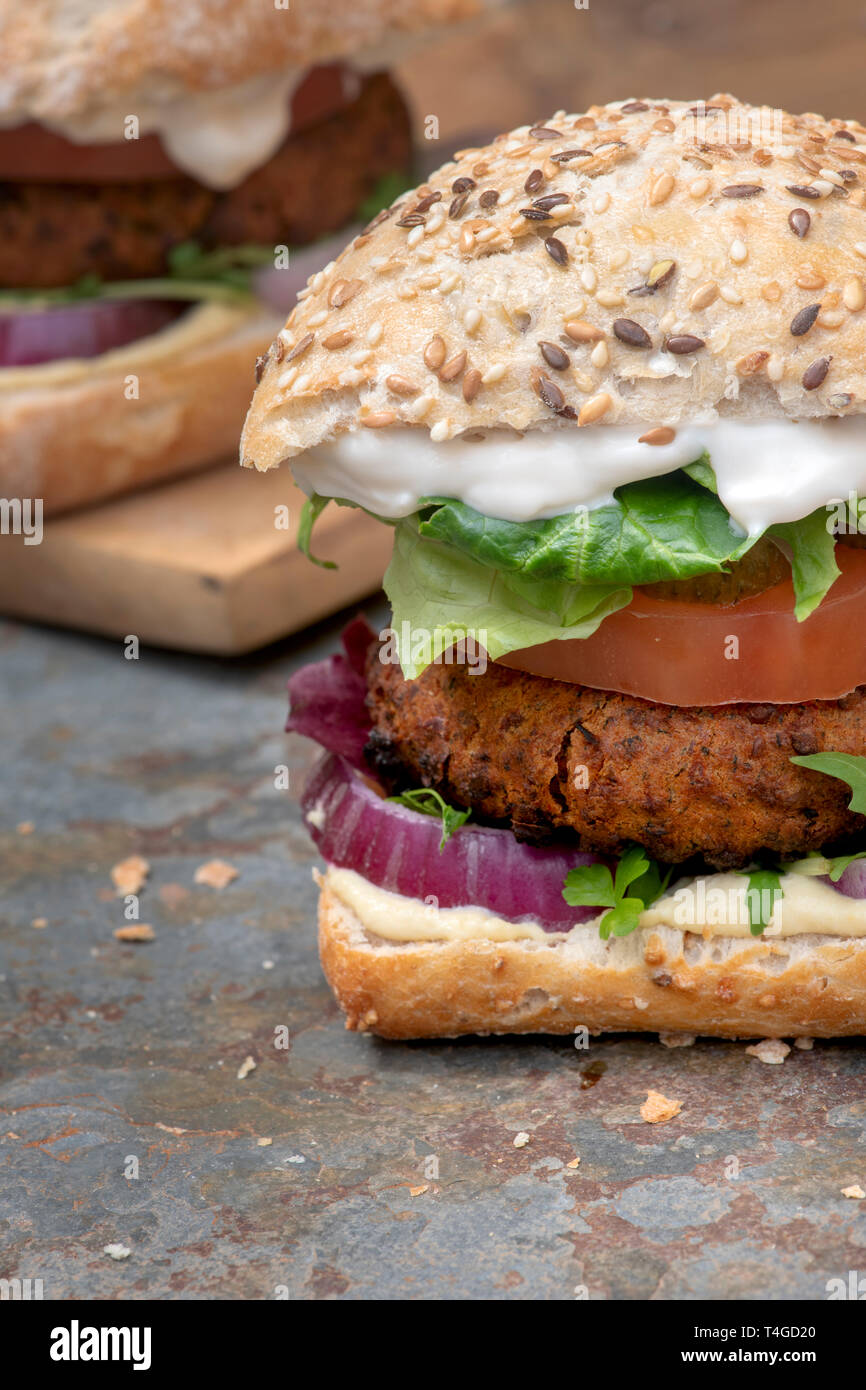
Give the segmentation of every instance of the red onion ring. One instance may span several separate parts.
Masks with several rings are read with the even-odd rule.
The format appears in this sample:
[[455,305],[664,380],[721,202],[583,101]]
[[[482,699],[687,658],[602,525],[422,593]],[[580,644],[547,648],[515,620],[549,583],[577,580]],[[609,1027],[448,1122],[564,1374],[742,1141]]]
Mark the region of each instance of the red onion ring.
[[69,358],[92,358],[157,332],[173,322],[190,307],[187,302],[152,300],[106,300],[85,301],[43,309],[0,314],[0,368],[28,366]]
[[857,860],[848,866],[835,883],[828,876],[824,881],[845,896],[856,899],[866,898],[866,860]]
[[339,755],[327,754],[316,765],[301,802],[309,831],[324,859],[330,864],[355,871],[373,885],[419,901],[434,898],[437,908],[480,906],[509,921],[538,923],[545,931],[568,931],[573,925],[595,919],[599,909],[568,907],[561,893],[569,869],[603,861],[599,856],[558,848],[539,848],[518,841],[510,830],[467,824],[456,831],[440,853],[441,821],[388,800]]

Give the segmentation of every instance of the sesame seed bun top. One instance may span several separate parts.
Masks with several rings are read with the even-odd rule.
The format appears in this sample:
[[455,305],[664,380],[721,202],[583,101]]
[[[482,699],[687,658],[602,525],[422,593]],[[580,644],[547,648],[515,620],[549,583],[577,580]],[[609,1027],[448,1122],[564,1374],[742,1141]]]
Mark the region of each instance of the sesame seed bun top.
[[271,0],[86,0],[61,5],[55,0],[5,0],[0,17],[0,50],[4,59],[0,76],[0,116],[57,123],[91,117],[123,100],[125,112],[139,113],[140,105],[176,100],[188,93],[212,91],[289,68],[302,69],[375,49],[382,61],[382,45],[432,24],[445,24],[477,13],[486,0],[336,0],[281,3]]
[[245,427],[241,461],[263,470],[357,426],[419,425],[443,441],[469,429],[502,426],[520,430],[616,423],[666,428],[712,410],[742,417],[810,417],[864,412],[866,408],[866,129],[858,123],[751,107],[721,94],[704,103],[631,99],[518,128],[482,148],[463,150],[414,191],[402,197],[309,284],[259,369],[260,380]]

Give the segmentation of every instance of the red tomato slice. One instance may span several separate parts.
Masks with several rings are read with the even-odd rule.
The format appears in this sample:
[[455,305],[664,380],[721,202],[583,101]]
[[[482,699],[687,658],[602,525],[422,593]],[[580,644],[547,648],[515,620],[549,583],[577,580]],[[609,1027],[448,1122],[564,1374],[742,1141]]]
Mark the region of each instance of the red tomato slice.
[[605,619],[590,639],[547,643],[510,653],[500,663],[529,673],[678,706],[709,706],[740,702],[789,703],[840,698],[866,682],[866,551],[837,545],[836,558],[842,573],[821,605],[803,624],[795,621],[793,585],[789,578],[760,594],[726,606],[654,598],[636,590],[632,604]]
[[[126,182],[184,176],[165,151],[158,135],[148,133],[137,140],[121,140],[111,143],[79,144],[33,122],[0,131],[0,180],[26,182]],[[293,134],[336,113],[351,101],[352,93],[345,64],[335,63],[312,68],[294,91],[291,102]]]

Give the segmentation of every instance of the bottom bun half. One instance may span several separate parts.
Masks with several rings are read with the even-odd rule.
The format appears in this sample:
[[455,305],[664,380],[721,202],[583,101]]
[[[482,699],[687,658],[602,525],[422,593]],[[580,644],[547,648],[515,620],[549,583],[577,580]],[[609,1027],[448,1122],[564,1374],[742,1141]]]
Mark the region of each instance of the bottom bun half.
[[[346,1017],[346,1027],[391,1039],[453,1037],[469,1034],[571,1033],[582,1025],[592,1033],[624,1031],[676,1032],[729,1038],[834,1037],[866,1033],[866,938],[803,934],[775,941],[699,934],[665,926],[640,927],[628,937],[601,941],[596,924],[581,925],[550,941],[469,939],[396,941],[377,936],[329,887],[327,878],[319,876],[319,948],[324,973]],[[394,914],[399,917],[401,899],[395,896]]]
[[167,480],[233,455],[253,389],[255,360],[274,338],[281,322],[260,306],[242,307],[202,303],[169,327],[93,359],[66,359],[33,367],[0,369],[0,495],[42,499],[46,514],[89,505],[152,483]]

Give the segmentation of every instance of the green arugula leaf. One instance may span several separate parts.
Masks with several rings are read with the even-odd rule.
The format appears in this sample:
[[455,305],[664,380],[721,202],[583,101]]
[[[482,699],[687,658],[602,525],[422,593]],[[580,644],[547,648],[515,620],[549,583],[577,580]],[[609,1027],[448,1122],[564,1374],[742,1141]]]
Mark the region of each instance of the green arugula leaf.
[[860,852],[847,855],[833,857],[828,862],[829,866],[828,870],[829,876],[832,882],[838,882],[848,867],[854,862],[866,858],[866,852]]
[[512,650],[549,641],[582,638],[592,634],[608,614],[630,603],[631,589],[624,586],[541,586],[538,590],[528,581],[521,582],[519,594],[511,585],[510,579],[446,544],[420,537],[417,518],[407,518],[396,525],[394,552],[383,583],[392,606],[394,639],[404,677],[413,679],[451,648],[461,636],[474,638],[493,660]]
[[784,542],[790,552],[795,599],[795,618],[801,623],[815,611],[841,574],[835,559],[836,538],[828,528],[828,517],[826,509],[818,509],[808,517],[797,522],[773,525],[766,533]]
[[84,276],[72,285],[50,290],[45,289],[0,291],[0,308],[38,308],[90,299],[140,299],[153,298],[197,301],[206,300],[236,304],[248,301],[253,296],[253,279],[257,269],[274,263],[274,248],[250,244],[207,251],[193,240],[175,245],[168,253],[168,269],[166,274],[150,278],[105,282],[95,275]]
[[448,841],[459,828],[464,825],[471,815],[471,810],[460,810],[449,805],[436,790],[427,788],[420,788],[405,792],[387,799],[405,806],[422,814],[441,817],[442,831],[439,847],[440,854]]
[[776,904],[784,895],[781,885],[780,875],[777,871],[766,869],[757,869],[748,872],[747,902],[749,914],[750,931],[752,935],[761,935],[769,922]]
[[820,754],[791,756],[790,761],[795,764],[847,782],[852,792],[849,809],[859,814],[866,814],[866,756],[832,752],[825,752]]
[[320,567],[328,569],[337,569],[336,562],[319,559],[311,553],[312,531],[317,520],[332,499],[315,494],[306,498],[302,508],[298,532],[297,542],[298,548],[307,558]]
[[623,854],[613,876],[609,867],[602,864],[593,864],[573,869],[567,874],[562,892],[564,900],[571,906],[605,907],[609,909],[599,919],[599,932],[602,939],[630,934],[639,924],[640,915],[666,888],[672,873],[671,867],[663,878],[659,866],[649,859],[642,847],[632,847]]

